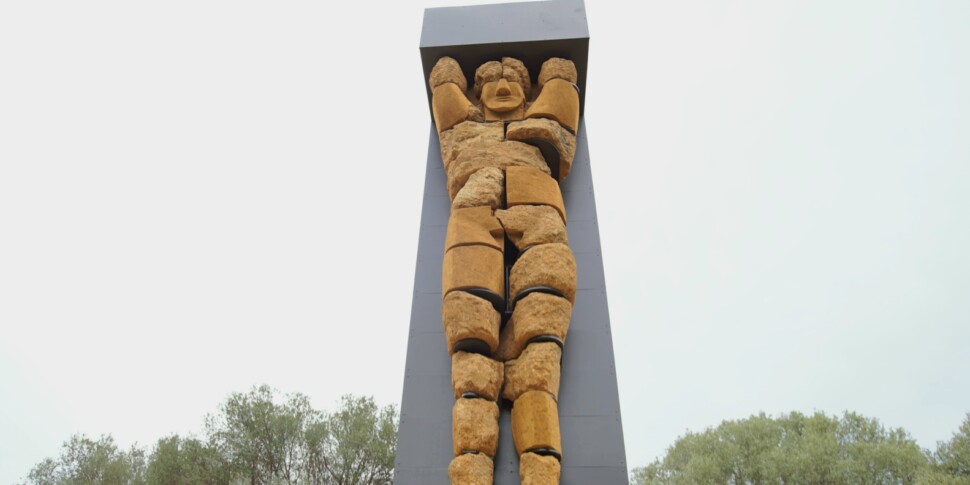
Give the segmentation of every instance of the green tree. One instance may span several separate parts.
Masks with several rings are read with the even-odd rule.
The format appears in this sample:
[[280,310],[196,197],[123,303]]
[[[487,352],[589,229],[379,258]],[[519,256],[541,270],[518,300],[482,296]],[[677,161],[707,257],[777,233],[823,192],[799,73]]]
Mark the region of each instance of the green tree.
[[246,393],[235,393],[229,396],[218,412],[207,419],[207,432],[214,446],[230,466],[232,478],[253,485],[262,484],[381,485],[390,483],[394,464],[397,428],[397,411],[392,405],[379,410],[372,398],[344,396],[338,411],[329,414],[314,410],[307,397],[301,394],[289,394],[278,400],[275,391],[267,386],[259,386]]
[[307,397],[299,393],[287,395],[282,405],[275,402],[275,391],[266,385],[254,388],[248,393],[234,393],[229,396],[216,414],[208,417],[206,427],[209,435],[216,447],[231,465],[233,476],[241,478],[252,485],[274,483],[296,484],[303,481],[304,458],[306,454],[306,432],[323,420],[323,414],[311,407]]
[[657,484],[696,484],[701,483],[743,485],[781,484],[815,484],[824,485],[859,484],[915,484],[922,471],[930,466],[930,460],[904,429],[885,429],[877,420],[846,412],[840,419],[819,413],[809,416],[792,413],[775,418],[762,414],[738,421],[725,421],[716,428],[699,433],[688,433],[677,440],[664,457],[644,468],[634,470],[633,481],[636,485]]
[[129,451],[119,450],[110,436],[102,436],[98,441],[77,435],[64,444],[60,456],[42,461],[31,470],[27,482],[33,485],[347,485],[386,485],[391,483],[396,450],[397,412],[393,406],[379,408],[371,398],[344,396],[338,410],[330,414],[313,409],[307,397],[297,393],[280,396],[268,386],[258,386],[246,393],[234,393],[228,396],[217,412],[207,417],[205,438],[170,436],[158,440],[147,459],[143,450],[133,446]]
[[968,413],[958,429],[948,442],[939,442],[934,456],[936,464],[932,475],[935,480],[940,476],[946,476],[950,481],[933,482],[928,479],[921,483],[944,483],[958,485],[970,485],[970,413]]
[[228,463],[216,448],[193,438],[180,438],[177,434],[159,440],[150,456],[146,474],[146,485],[225,485],[231,482],[230,469]]
[[62,445],[61,453],[56,459],[50,458],[46,459],[32,469],[28,476],[28,482],[37,485],[145,485],[145,453],[134,445],[129,451],[119,450],[110,435],[102,436],[96,441],[81,435],[76,435]]
[[382,485],[391,483],[396,451],[397,413],[393,405],[379,409],[372,398],[343,396],[339,410],[328,416],[323,423],[310,429],[307,435],[308,450],[310,454],[308,474],[323,483],[339,485]]

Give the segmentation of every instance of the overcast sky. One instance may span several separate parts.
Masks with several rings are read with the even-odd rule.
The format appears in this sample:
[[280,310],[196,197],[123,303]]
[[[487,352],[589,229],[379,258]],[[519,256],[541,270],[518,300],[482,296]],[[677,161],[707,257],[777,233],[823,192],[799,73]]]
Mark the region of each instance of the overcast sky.
[[[317,408],[332,408],[342,393],[371,394],[383,405],[400,401],[429,121],[418,48],[423,8],[457,3],[443,0],[360,2],[165,0],[0,2],[0,484],[12,483],[74,433],[111,433],[121,445],[149,445],[165,434],[195,432],[228,393],[262,383],[310,395]],[[591,41],[586,115],[609,294],[628,463],[645,466],[683,433],[760,412],[853,410],[909,430],[924,448],[949,438],[970,408],[970,81],[970,2],[954,1],[726,1],[630,2],[594,0],[587,7]]]

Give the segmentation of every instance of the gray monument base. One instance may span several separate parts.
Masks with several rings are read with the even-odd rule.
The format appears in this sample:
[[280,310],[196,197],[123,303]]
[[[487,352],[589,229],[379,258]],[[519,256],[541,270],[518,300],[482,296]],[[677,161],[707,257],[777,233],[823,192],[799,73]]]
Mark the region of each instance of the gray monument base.
[[[628,485],[628,479],[601,251],[587,142],[584,124],[579,132],[573,170],[562,186],[568,217],[568,238],[577,263],[578,291],[563,357],[559,410],[563,452],[561,485]],[[441,320],[441,274],[445,235],[450,206],[436,131],[431,125],[423,205],[412,308],[394,481],[395,485],[449,485],[447,468],[452,459],[452,408],[455,400],[451,388],[450,372],[451,366]],[[495,458],[495,485],[519,484],[518,459],[512,440],[509,408],[501,411],[499,452]]]

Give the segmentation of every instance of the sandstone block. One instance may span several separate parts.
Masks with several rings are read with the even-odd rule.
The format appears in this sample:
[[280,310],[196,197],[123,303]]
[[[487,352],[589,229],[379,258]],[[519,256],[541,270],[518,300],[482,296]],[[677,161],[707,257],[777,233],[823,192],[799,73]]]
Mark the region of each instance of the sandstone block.
[[492,209],[487,206],[453,209],[450,215],[446,234],[445,249],[447,251],[460,246],[480,245],[490,247],[499,251],[504,251],[505,237],[504,230],[498,219],[492,214]]
[[456,290],[476,290],[485,289],[504,300],[505,293],[505,269],[503,252],[487,246],[459,246],[453,248],[445,253],[442,272],[442,291],[444,295]]
[[438,60],[432,70],[429,80],[429,84],[432,89],[447,83],[453,83],[457,85],[463,93],[467,88],[467,82],[461,67],[457,61],[451,57],[445,56]]
[[503,384],[503,364],[483,355],[465,352],[457,352],[452,355],[452,385],[455,397],[458,400],[463,394],[471,392],[486,400],[493,401],[497,400]]
[[518,358],[521,353],[533,338],[545,336],[556,337],[565,343],[571,317],[572,305],[567,299],[547,293],[534,292],[527,295],[518,301],[508,322],[501,333],[499,347],[493,355],[497,360],[506,361]]
[[468,119],[472,109],[474,107],[457,85],[453,83],[445,83],[433,89],[432,104],[432,109],[436,128],[439,134]]
[[545,205],[555,208],[565,224],[567,219],[563,200],[559,185],[547,172],[524,166],[515,166],[506,168],[506,201],[509,208],[521,205]]
[[483,454],[465,454],[455,457],[450,463],[448,472],[451,485],[493,485],[494,464],[492,460],[487,456]]
[[517,83],[522,87],[524,95],[528,97],[531,90],[531,79],[528,70],[522,61],[518,59],[509,57],[503,57],[502,62],[503,71],[502,75],[507,81]]
[[443,164],[445,168],[455,159],[464,147],[481,142],[492,142],[499,143],[505,141],[505,131],[503,123],[487,123],[472,121],[464,121],[439,134],[439,139]]
[[557,485],[560,483],[561,470],[561,464],[554,456],[542,456],[532,453],[523,453],[520,458],[520,479],[521,485]]
[[[532,144],[536,144],[536,140],[547,142],[555,149],[559,156],[558,165],[558,180],[562,181],[569,175],[575,155],[576,145],[576,136],[564,128],[556,121],[543,118],[534,118],[510,123],[507,129],[506,138],[511,141],[521,141]],[[554,162],[547,159],[548,164]]]
[[536,450],[549,449],[562,453],[557,404],[550,394],[539,391],[528,391],[520,396],[514,403],[511,415],[513,439],[517,451],[520,455],[527,452]]
[[505,367],[505,385],[502,396],[506,399],[514,402],[524,393],[530,391],[540,391],[552,394],[557,400],[560,383],[562,350],[556,343],[548,342],[541,343],[537,342],[528,345],[517,359],[506,362]]
[[519,142],[499,142],[483,141],[465,146],[447,168],[448,190],[452,200],[473,174],[483,168],[492,167],[503,169],[515,166],[530,167],[549,176],[550,171],[538,148]]
[[501,332],[499,347],[494,354],[495,359],[506,361],[518,358],[531,339],[547,335],[556,337],[565,342],[571,319],[572,304],[564,298],[546,293],[531,293],[517,301],[511,317],[505,327]]
[[549,81],[555,79],[560,79],[575,84],[578,80],[577,70],[575,64],[570,60],[555,57],[549,59],[542,64],[538,79],[538,85],[540,89]]
[[515,298],[525,289],[540,286],[550,287],[562,293],[570,302],[574,302],[577,284],[576,265],[573,253],[567,245],[558,243],[534,246],[520,255],[510,273],[510,297]]
[[499,411],[497,403],[481,399],[472,398],[470,399],[457,399],[453,411],[453,449],[455,457],[469,451],[476,451],[494,458],[497,449],[499,429]]
[[490,82],[495,82],[502,79],[503,71],[502,63],[495,61],[488,61],[477,68],[475,73],[474,90],[476,97],[480,97],[481,95],[483,86]]
[[568,244],[566,228],[559,213],[552,206],[541,206],[521,205],[512,207],[507,210],[498,210],[495,214],[503,227],[506,235],[513,244],[520,250],[524,250],[533,246],[543,244],[557,243]]
[[573,84],[561,79],[552,79],[545,83],[539,95],[527,111],[526,118],[546,118],[555,120],[573,133],[577,132],[578,128],[580,111],[579,94]]
[[486,206],[492,209],[502,208],[504,200],[505,176],[501,168],[489,167],[479,170],[471,175],[465,184],[455,197],[452,203],[452,209]]
[[490,302],[463,291],[453,291],[444,297],[442,305],[442,317],[448,351],[453,354],[455,344],[463,340],[480,340],[486,343],[493,352],[497,349],[501,322],[501,315]]

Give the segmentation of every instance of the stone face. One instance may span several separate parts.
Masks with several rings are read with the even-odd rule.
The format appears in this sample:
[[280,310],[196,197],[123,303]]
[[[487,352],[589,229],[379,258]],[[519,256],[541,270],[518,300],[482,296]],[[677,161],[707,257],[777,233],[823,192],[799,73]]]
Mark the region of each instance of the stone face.
[[561,79],[552,79],[545,83],[539,95],[527,111],[526,118],[547,118],[555,120],[575,134],[578,128],[580,111],[579,94],[571,83]]
[[452,209],[446,233],[445,250],[449,251],[457,246],[478,245],[490,247],[499,251],[504,251],[505,237],[504,230],[498,219],[492,214],[492,209],[487,206]]
[[445,333],[448,352],[452,353],[456,343],[462,340],[475,339],[486,342],[493,352],[497,349],[502,316],[494,308],[491,303],[483,299],[462,291],[456,291],[447,294],[443,299],[442,308],[442,321]]
[[553,288],[561,292],[570,302],[574,302],[577,282],[576,265],[573,253],[566,244],[544,244],[533,247],[521,254],[511,270],[509,279],[510,287],[510,297],[514,298],[522,291],[532,287],[543,286]]
[[505,178],[504,173],[500,168],[489,167],[479,170],[471,175],[465,184],[455,197],[452,203],[452,208],[454,209],[485,206],[494,209],[502,207],[504,199]]
[[464,121],[439,134],[439,138],[443,164],[445,168],[456,158],[463,148],[472,144],[482,142],[492,142],[499,143],[505,140],[505,131],[503,123],[486,123],[471,121]]
[[456,400],[461,398],[462,394],[472,392],[484,399],[491,401],[496,401],[502,388],[504,376],[502,363],[482,355],[464,352],[457,352],[452,355],[452,386]]
[[482,89],[484,85],[490,82],[494,82],[502,79],[503,71],[502,63],[495,61],[488,61],[477,68],[475,74],[474,90],[476,97],[480,97],[482,93]]
[[542,244],[557,243],[568,244],[566,228],[559,214],[553,207],[544,206],[519,205],[506,210],[498,210],[495,214],[503,227],[508,238],[519,250]]
[[492,485],[493,481],[494,468],[493,461],[487,456],[483,454],[465,454],[455,457],[450,463],[448,472],[451,485]]
[[538,79],[538,85],[540,89],[549,81],[555,79],[561,79],[573,84],[577,83],[578,77],[576,66],[572,61],[556,57],[546,60],[541,67]]
[[439,134],[468,119],[471,111],[474,107],[457,85],[453,83],[445,83],[433,89],[432,104],[432,109],[436,128]]
[[551,449],[562,453],[557,404],[550,394],[539,391],[528,391],[520,396],[514,403],[511,415],[513,439],[517,451],[520,455],[526,452],[541,449]]
[[566,220],[565,208],[559,185],[548,173],[529,167],[516,167],[506,168],[506,201],[509,208],[521,205],[545,205],[555,208],[565,224]]
[[507,81],[517,83],[521,86],[527,98],[531,90],[531,81],[528,70],[522,61],[518,59],[505,56],[502,60],[503,71],[502,75]]
[[558,181],[564,180],[570,172],[575,155],[576,145],[576,136],[564,128],[554,120],[542,118],[534,118],[510,123],[507,129],[506,138],[511,141],[544,140],[552,144],[559,154]]
[[463,92],[467,90],[467,82],[460,65],[455,59],[445,56],[438,60],[432,70],[429,80],[429,84],[432,89],[447,83],[455,83],[460,89]]
[[525,113],[526,96],[519,83],[502,79],[497,82],[488,83],[482,88],[481,101],[486,121],[510,121],[523,120]]
[[558,485],[560,480],[561,472],[561,465],[555,457],[549,456],[542,456],[532,453],[523,453],[520,458],[520,479],[521,485]]
[[562,350],[556,343],[548,342],[540,343],[536,342],[528,345],[517,359],[506,362],[505,367],[505,386],[502,394],[504,398],[514,402],[519,396],[528,391],[542,391],[552,394],[557,400],[560,383]]
[[469,145],[463,148],[455,159],[448,166],[446,171],[449,195],[453,199],[465,184],[472,174],[483,168],[492,167],[503,169],[515,166],[530,167],[545,174],[548,179],[550,171],[538,148],[519,142],[483,142]]
[[497,448],[499,429],[499,411],[497,403],[483,399],[472,398],[456,400],[453,410],[453,449],[455,457],[469,451],[476,451],[494,458]]
[[494,354],[495,358],[504,361],[518,358],[527,345],[529,340],[541,336],[554,336],[565,342],[571,319],[572,304],[564,298],[546,293],[531,293],[517,302],[511,317],[505,327],[501,332],[499,347]]

